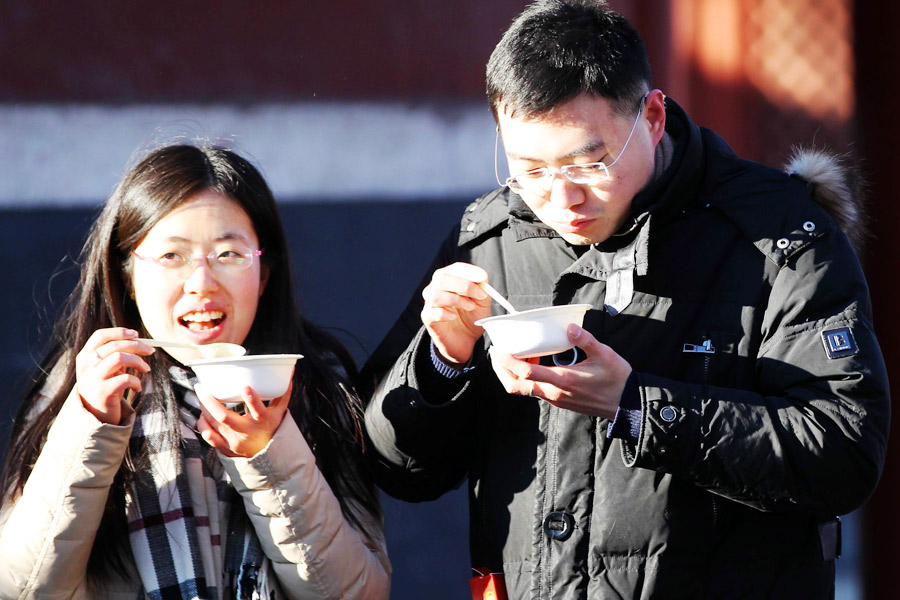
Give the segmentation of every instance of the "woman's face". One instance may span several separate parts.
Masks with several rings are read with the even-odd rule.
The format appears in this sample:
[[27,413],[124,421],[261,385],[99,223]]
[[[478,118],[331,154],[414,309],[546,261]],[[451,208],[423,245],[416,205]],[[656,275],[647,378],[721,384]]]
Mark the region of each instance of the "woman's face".
[[[131,276],[135,299],[143,324],[152,338],[201,344],[215,342],[243,343],[251,328],[268,274],[255,252],[259,250],[258,238],[248,215],[234,200],[217,192],[205,190],[186,199],[152,227],[134,251]],[[200,357],[194,350],[167,348],[167,352],[181,363]]]

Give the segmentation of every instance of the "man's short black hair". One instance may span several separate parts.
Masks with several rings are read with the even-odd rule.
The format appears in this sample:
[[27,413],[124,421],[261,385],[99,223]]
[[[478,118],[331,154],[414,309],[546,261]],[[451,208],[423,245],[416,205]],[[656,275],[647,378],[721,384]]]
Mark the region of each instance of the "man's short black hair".
[[625,18],[611,10],[601,0],[538,0],[526,8],[514,21],[494,50],[487,65],[487,92],[490,105],[496,119],[501,106],[510,115],[516,117],[532,117],[541,115],[582,93],[590,93],[610,100],[614,108],[624,114],[633,114],[638,105],[638,99],[651,88],[652,75],[645,47],[641,37]]

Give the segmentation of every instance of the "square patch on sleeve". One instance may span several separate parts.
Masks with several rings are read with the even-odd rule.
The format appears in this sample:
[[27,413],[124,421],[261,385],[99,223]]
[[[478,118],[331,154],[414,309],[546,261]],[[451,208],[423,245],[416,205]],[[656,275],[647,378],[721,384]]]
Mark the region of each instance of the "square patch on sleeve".
[[827,330],[822,333],[824,348],[829,359],[835,359],[855,355],[859,350],[851,329],[850,327],[844,327],[840,328]]

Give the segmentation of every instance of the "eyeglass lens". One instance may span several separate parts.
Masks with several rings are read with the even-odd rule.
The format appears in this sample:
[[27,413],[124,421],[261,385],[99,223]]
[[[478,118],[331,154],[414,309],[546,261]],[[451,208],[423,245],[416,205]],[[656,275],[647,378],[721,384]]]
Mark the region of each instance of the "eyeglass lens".
[[232,247],[225,249],[214,251],[207,255],[196,256],[186,251],[173,250],[164,252],[157,256],[145,256],[132,252],[131,254],[141,260],[148,260],[161,267],[182,277],[187,277],[198,267],[201,261],[205,261],[210,268],[218,272],[231,272],[244,270],[252,266],[254,256],[262,255],[262,250],[254,250],[244,247]]

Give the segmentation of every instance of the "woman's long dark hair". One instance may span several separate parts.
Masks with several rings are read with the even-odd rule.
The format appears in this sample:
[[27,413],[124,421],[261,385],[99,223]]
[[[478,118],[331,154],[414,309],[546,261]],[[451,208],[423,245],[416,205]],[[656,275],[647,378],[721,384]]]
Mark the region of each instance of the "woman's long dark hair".
[[[48,431],[75,382],[75,357],[95,329],[124,326],[143,332],[137,307],[129,292],[130,254],[152,227],[175,207],[200,191],[212,190],[233,199],[250,217],[264,253],[261,259],[270,274],[251,329],[244,343],[250,353],[297,353],[305,355],[296,365],[290,411],[315,454],[318,466],[339,500],[344,516],[366,537],[373,537],[364,525],[365,517],[380,519],[378,497],[362,458],[361,403],[349,385],[357,372],[351,356],[334,337],[301,317],[295,298],[288,247],[280,215],[272,193],[258,170],[231,150],[212,146],[170,145],[149,153],[124,176],[94,223],[81,253],[81,276],[54,330],[51,348],[31,382],[13,425],[2,480],[2,501],[11,503],[18,497],[44,445]],[[130,556],[124,510],[125,487],[144,457],[127,455],[109,497],[97,537],[105,542],[94,545],[87,573],[92,580],[124,565],[122,556]],[[150,357],[153,394],[137,398],[137,409],[162,405],[169,420],[174,443],[178,443],[178,412],[168,370],[171,360],[161,351]]]

